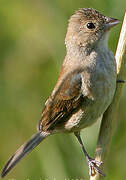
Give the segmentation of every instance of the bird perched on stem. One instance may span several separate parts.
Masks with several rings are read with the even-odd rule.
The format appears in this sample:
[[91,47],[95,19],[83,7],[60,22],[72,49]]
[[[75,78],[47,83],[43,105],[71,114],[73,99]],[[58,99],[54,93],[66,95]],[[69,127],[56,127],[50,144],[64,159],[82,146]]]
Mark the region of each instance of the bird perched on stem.
[[85,149],[80,136],[80,131],[84,128],[93,124],[106,110],[112,101],[114,94],[116,86],[116,63],[112,52],[108,48],[107,41],[109,32],[112,27],[119,23],[119,20],[105,16],[101,14],[97,11],[91,8],[82,8],[75,12],[71,17],[69,21],[67,32],[65,40],[66,48],[66,55],[61,68],[57,83],[53,91],[48,99],[42,112],[41,120],[39,121],[38,128],[38,132],[34,135],[31,138],[28,142],[24,143],[8,161],[2,171],[1,176],[3,177],[15,166],[17,162],[21,159],[29,152],[34,148],[44,139],[50,135],[57,133],[74,133],[78,140],[81,146],[86,158],[88,164],[90,177],[98,173],[104,176],[99,167],[102,163],[95,160],[89,156]]

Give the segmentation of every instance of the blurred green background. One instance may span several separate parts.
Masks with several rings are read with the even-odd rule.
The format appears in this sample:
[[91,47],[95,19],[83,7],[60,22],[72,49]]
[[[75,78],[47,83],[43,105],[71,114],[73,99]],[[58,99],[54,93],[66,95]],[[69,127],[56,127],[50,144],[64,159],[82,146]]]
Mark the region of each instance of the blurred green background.
[[[36,132],[36,125],[41,115],[41,110],[46,100],[53,88],[56,82],[60,66],[65,55],[65,49],[64,40],[69,17],[79,8],[84,7],[91,7],[95,8],[104,14],[122,20],[126,6],[126,0],[92,0],[35,0],[37,1],[29,0],[0,0],[0,169],[8,159],[22,143],[28,139],[32,134]],[[81,151],[80,147],[73,134],[59,134],[48,138],[28,156],[21,162],[16,167],[5,179],[6,180],[12,179],[25,180],[29,178],[29,180],[45,180],[46,178],[49,180],[71,180],[76,178],[85,180],[89,179],[88,174],[88,169],[86,161]],[[125,179],[126,171],[125,169],[126,165],[126,110],[126,86],[124,87],[118,114],[117,117],[118,120],[113,138],[109,157],[108,158],[106,175],[107,174],[106,180],[114,180]],[[82,131],[82,135],[84,143],[90,155],[94,155],[100,122],[100,121],[88,128]],[[109,47],[115,52],[121,24],[112,30],[109,40]]]

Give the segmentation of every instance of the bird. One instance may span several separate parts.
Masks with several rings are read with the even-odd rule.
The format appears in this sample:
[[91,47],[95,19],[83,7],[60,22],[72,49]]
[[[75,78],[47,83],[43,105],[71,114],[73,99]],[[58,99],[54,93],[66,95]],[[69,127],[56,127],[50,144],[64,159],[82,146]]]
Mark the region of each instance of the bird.
[[66,51],[66,55],[61,66],[57,82],[51,94],[45,103],[41,116],[40,120],[37,126],[37,132],[26,142],[13,154],[5,165],[1,173],[1,177],[6,176],[11,169],[27,154],[30,152],[45,139],[51,135],[61,133],[73,133],[77,139],[86,158],[88,164],[89,170],[89,175],[93,176],[98,173],[103,176],[106,176],[101,170],[99,166],[103,163],[90,157],[85,148],[80,135],[81,130],[91,125],[96,122],[99,117],[103,114],[111,103],[115,92],[117,75],[116,68],[116,64],[115,59],[113,54],[108,47],[108,36],[111,28],[118,24],[120,21],[117,19],[105,16],[96,10],[92,8],[80,8],[69,19],[67,31],[65,39]]

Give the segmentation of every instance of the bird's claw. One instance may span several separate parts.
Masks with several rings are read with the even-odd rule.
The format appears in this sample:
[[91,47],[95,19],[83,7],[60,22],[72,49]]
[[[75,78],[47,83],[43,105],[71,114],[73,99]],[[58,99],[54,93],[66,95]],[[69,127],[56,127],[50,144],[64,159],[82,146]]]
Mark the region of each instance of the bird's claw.
[[94,159],[88,157],[87,162],[88,160],[89,174],[91,176],[95,176],[96,174],[97,173],[98,173],[103,176],[105,176],[105,174],[100,170],[99,166],[104,163],[102,161],[98,161]]

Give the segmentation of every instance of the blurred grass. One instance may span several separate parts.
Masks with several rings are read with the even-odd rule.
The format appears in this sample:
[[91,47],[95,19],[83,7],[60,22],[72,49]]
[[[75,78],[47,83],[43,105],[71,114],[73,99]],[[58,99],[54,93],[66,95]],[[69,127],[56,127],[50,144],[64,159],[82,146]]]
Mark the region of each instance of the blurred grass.
[[[125,0],[108,0],[104,1],[98,0],[88,0],[82,1],[66,0],[62,1],[58,0],[44,0],[28,1],[20,0],[16,1],[12,0],[0,0],[0,95],[0,120],[0,169],[8,158],[18,147],[36,131],[36,125],[41,115],[41,110],[47,97],[48,97],[56,82],[60,66],[65,55],[65,49],[64,40],[69,17],[80,7],[93,7],[105,14],[122,20],[126,4]],[[47,179],[52,180],[62,180],[76,178],[88,179],[88,172],[87,165],[84,158],[78,143],[72,134],[70,135],[61,134],[50,137],[45,141],[31,154],[16,167],[5,179],[6,180],[13,178],[20,180],[29,178],[31,180]],[[118,122],[113,139],[107,166],[107,175],[106,180],[112,180],[125,179],[125,168],[126,164],[124,158],[126,155],[126,130],[125,132],[126,124],[126,114],[125,110],[126,104],[126,86],[123,91],[118,116]],[[96,145],[96,143],[100,121],[91,127],[84,130],[82,136],[86,147],[92,156]],[[113,52],[115,52],[121,24],[119,26],[112,30],[109,41],[109,45]]]

